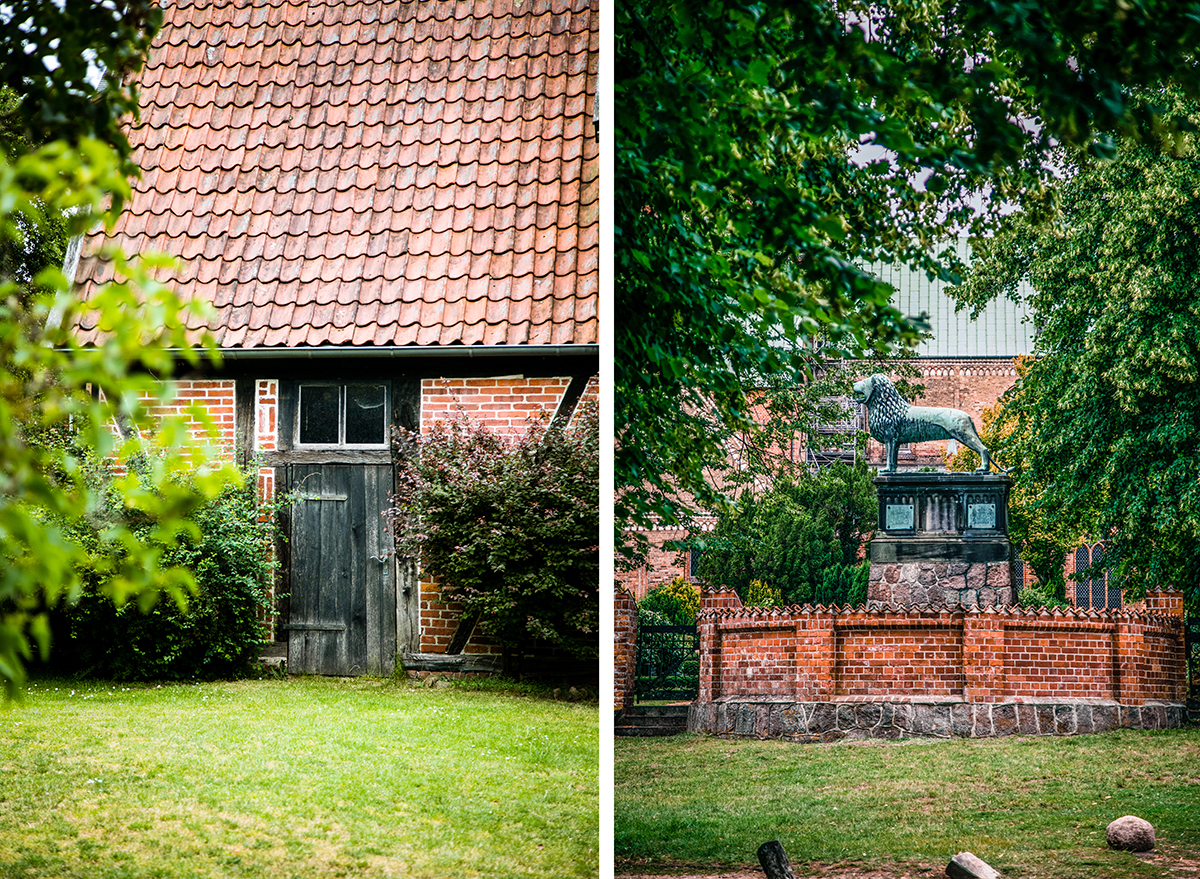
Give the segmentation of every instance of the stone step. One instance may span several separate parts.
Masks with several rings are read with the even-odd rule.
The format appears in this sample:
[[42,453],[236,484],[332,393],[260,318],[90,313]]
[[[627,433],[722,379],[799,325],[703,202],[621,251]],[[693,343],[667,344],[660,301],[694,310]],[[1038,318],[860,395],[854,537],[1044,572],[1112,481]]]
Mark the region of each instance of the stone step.
[[618,736],[667,736],[685,733],[689,705],[684,705],[635,706],[624,712],[617,718],[613,733]]
[[618,725],[614,729],[614,735],[622,737],[648,737],[671,736],[682,734],[686,732],[686,725],[647,725],[643,724],[637,725]]

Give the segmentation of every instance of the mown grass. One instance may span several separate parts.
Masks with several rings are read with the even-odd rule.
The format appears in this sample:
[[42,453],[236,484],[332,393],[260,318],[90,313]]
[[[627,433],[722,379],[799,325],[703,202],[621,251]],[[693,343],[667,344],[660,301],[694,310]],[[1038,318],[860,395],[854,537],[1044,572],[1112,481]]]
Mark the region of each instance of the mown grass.
[[567,703],[512,693],[417,687],[389,681],[298,679],[147,687],[34,681],[23,704],[5,709],[0,744],[0,877],[228,877],[389,876],[424,877],[596,876],[598,868],[598,717],[596,703]]
[[1063,878],[1162,876],[1162,866],[1107,848],[1104,829],[1114,818],[1135,813],[1156,825],[1157,852],[1190,859],[1200,858],[1200,729],[1152,732],[1123,731],[1078,737],[803,745],[684,736],[667,739],[617,739],[615,761],[615,852],[621,866],[689,865],[703,867],[755,864],[757,847],[771,838],[780,840],[793,863],[860,864],[867,868],[934,866],[937,875],[957,851],[973,851],[1007,877],[1054,877]]

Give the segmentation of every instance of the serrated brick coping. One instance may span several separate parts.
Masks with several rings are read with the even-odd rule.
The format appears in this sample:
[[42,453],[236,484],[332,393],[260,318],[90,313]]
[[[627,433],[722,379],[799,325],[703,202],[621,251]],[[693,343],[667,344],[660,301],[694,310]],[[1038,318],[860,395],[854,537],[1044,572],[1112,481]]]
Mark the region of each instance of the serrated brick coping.
[[1117,727],[1162,728],[1183,723],[1186,680],[1181,593],[1162,589],[1149,592],[1144,609],[1092,610],[1009,607],[844,607],[745,608],[732,590],[706,591],[698,619],[701,648],[699,695],[691,710],[689,730],[720,735],[822,740],[851,737],[968,736],[1093,732]]

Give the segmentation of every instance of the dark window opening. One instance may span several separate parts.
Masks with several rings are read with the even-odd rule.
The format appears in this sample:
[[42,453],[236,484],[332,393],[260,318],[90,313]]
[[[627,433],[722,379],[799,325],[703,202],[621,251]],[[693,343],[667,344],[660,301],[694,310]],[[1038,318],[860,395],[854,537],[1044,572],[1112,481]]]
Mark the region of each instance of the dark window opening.
[[341,446],[367,448],[381,448],[388,446],[387,427],[387,389],[385,385],[364,383],[346,384],[300,384],[299,394],[297,444],[303,446]]
[[[1110,609],[1119,609],[1122,605],[1122,596],[1119,586],[1106,570],[1100,569],[1089,579],[1080,579],[1076,581],[1076,606],[1081,608]],[[1081,546],[1076,552],[1076,572],[1083,572],[1089,565],[1101,566],[1105,558],[1105,551],[1102,542],[1093,547]]]

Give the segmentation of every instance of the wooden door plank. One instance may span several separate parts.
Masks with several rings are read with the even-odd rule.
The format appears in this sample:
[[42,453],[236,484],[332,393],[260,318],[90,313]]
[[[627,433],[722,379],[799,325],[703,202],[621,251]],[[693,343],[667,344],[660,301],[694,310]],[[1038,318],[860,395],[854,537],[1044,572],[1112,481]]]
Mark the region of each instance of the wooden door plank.
[[415,653],[420,652],[419,586],[415,561],[409,558],[397,559],[396,570],[396,617],[397,621],[396,644],[398,653]]
[[385,563],[380,561],[382,550],[377,507],[379,483],[377,466],[361,467],[363,478],[364,560],[363,581],[364,613],[363,648],[367,673],[378,675],[382,673],[382,660],[380,649],[379,605]]
[[349,563],[346,597],[349,627],[346,642],[348,674],[365,674],[368,670],[366,635],[367,617],[367,594],[371,568],[375,563],[371,562],[366,553],[368,526],[366,519],[366,500],[364,493],[366,467],[345,467],[348,489],[352,499],[349,505],[350,527],[348,553]]

